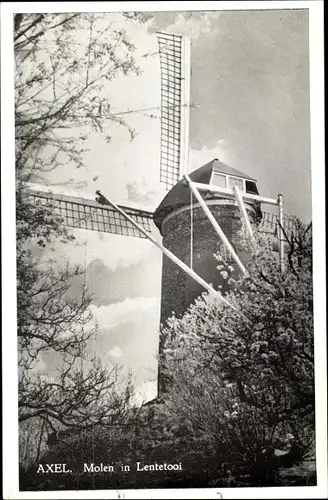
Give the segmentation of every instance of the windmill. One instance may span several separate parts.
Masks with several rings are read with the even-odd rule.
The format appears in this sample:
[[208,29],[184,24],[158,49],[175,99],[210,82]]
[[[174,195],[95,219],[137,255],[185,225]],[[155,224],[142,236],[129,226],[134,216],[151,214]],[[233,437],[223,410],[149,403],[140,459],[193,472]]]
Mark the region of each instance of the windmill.
[[[28,196],[52,207],[55,214],[61,216],[67,226],[114,234],[125,237],[147,238],[163,252],[161,322],[165,321],[172,311],[181,314],[196,297],[205,290],[213,293],[229,307],[229,303],[217,289],[218,282],[215,277],[215,263],[213,255],[221,244],[222,252],[234,261],[241,273],[247,272],[244,262],[245,258],[238,250],[237,232],[242,226],[250,238],[253,238],[252,222],[264,231],[278,235],[278,243],[281,266],[283,270],[284,239],[283,234],[284,220],[282,195],[275,199],[259,196],[256,180],[216,159],[188,174],[190,90],[190,40],[182,35],[157,33],[161,70],[161,123],[159,179],[165,186],[168,193],[154,213],[141,209],[115,204],[98,190],[94,201],[64,194],[56,194],[39,185],[28,187]],[[262,213],[261,205],[265,203],[278,207],[278,215]],[[158,242],[152,233],[152,219],[163,237],[163,243]],[[159,392],[163,389],[159,382]]]

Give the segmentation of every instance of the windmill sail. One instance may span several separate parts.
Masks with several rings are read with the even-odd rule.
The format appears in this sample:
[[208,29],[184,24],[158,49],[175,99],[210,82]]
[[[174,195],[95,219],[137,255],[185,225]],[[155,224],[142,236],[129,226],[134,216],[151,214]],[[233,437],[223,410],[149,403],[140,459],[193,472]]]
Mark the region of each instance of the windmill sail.
[[[96,201],[64,194],[60,194],[42,190],[40,185],[37,189],[33,186],[26,189],[27,196],[35,202],[40,203],[52,209],[54,214],[62,217],[64,222],[68,227],[86,229],[120,235],[145,238],[143,234],[114,209],[107,206],[101,205]],[[153,213],[147,211],[121,205],[118,205],[129,215],[145,230],[151,234],[152,228]],[[277,234],[278,226],[278,218],[276,214],[266,212],[262,212],[262,218],[257,227],[258,231],[262,233],[274,236]],[[285,215],[284,225],[286,234],[290,235],[295,229],[293,221],[289,217]]]
[[[85,229],[114,234],[136,237],[145,238],[145,236],[119,213],[111,207],[100,205],[98,202],[82,198],[60,194],[53,193],[29,188],[26,193],[33,202],[42,204],[52,209],[54,215],[61,217],[66,225],[70,227]],[[150,233],[151,227],[152,213],[147,211],[121,206],[125,212],[129,215],[144,229]]]
[[[277,215],[270,212],[262,212],[262,218],[258,225],[257,229],[260,233],[275,236],[277,236],[279,224]],[[286,235],[290,238],[292,234],[297,233],[297,227],[294,222],[293,218],[285,214],[284,215],[284,231]]]
[[190,83],[190,40],[186,37],[174,34],[157,33],[159,48],[161,72],[161,148],[160,171],[160,180],[168,190],[174,186],[187,171],[189,140]]
[[[157,33],[158,38],[161,70],[161,148],[160,179],[169,190],[187,171],[189,131],[190,81],[190,40],[180,35]],[[96,201],[64,194],[59,194],[47,191],[41,185],[36,188],[27,187],[27,195],[35,202],[43,204],[52,209],[54,214],[63,218],[63,222],[69,227],[86,229],[120,235],[144,238],[146,237],[119,213],[111,207],[101,205]],[[147,211],[125,206],[119,206],[129,215],[144,229],[150,233],[152,229],[151,222],[153,214]]]
[[[164,183],[168,191],[176,184],[187,171],[189,139],[190,83],[190,39],[181,35],[162,33],[157,33],[159,48],[161,75],[161,133],[160,142],[161,148],[160,171],[160,181]],[[145,238],[143,234],[112,207],[104,206],[93,200],[64,194],[57,194],[46,190],[40,185],[36,187],[27,187],[27,195],[35,201],[51,207],[54,214],[62,217],[65,224],[70,227],[97,231],[126,236]],[[151,234],[153,214],[149,211],[118,205],[145,230]],[[260,232],[272,234],[277,233],[277,216],[264,213],[258,228]]]

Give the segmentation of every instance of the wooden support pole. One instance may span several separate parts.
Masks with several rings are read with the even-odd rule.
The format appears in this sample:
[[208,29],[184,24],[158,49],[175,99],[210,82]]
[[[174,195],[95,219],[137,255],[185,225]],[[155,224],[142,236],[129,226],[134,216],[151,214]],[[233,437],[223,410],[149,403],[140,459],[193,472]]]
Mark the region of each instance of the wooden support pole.
[[185,264],[177,257],[170,251],[157,241],[133,219],[127,214],[119,207],[115,204],[109,200],[98,190],[96,193],[99,197],[99,202],[102,204],[106,204],[112,206],[116,210],[127,220],[141,232],[148,239],[158,248],[169,258],[177,265],[204,288],[209,292],[214,295],[226,305],[233,309],[245,319],[247,320],[246,316],[240,311],[232,304],[223,297],[221,293],[217,291],[202,278],[198,274]]
[[244,202],[239,189],[235,184],[234,189],[234,190],[236,198],[242,217],[245,224],[246,230],[251,241],[254,242],[254,236],[253,231],[247,212]]
[[[193,182],[193,184],[198,190],[202,191],[206,191],[220,194],[226,197],[231,198],[235,198],[235,191],[231,188],[225,188],[209,184],[205,184],[196,182]],[[256,201],[267,204],[277,206],[277,199],[270,198],[252,194],[248,193],[242,193],[243,199],[252,201]]]
[[190,91],[191,69],[191,42],[190,37],[182,36],[181,41],[181,91],[180,114],[180,148],[179,171],[179,179],[187,172],[189,151],[189,134],[190,112]]
[[197,188],[194,184],[190,179],[188,175],[184,175],[184,177],[188,183],[188,184],[204,211],[211,223],[216,232],[221,239],[223,243],[242,272],[245,274],[247,273],[246,269],[239,258],[234,249],[225,235],[223,231],[204,201]]
[[278,233],[279,254],[281,273],[283,274],[285,269],[284,262],[284,234],[283,230],[284,226],[284,220],[283,199],[283,195],[279,193],[278,198],[278,211],[279,209],[278,218],[279,222]]

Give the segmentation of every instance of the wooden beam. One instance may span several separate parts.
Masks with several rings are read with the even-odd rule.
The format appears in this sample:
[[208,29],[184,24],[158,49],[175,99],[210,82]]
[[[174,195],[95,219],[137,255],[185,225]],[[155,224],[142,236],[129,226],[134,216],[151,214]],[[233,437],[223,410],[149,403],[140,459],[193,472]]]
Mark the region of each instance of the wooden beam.
[[118,211],[121,215],[138,229],[142,233],[158,248],[170,259],[206,290],[216,297],[227,306],[230,307],[239,314],[247,321],[249,321],[244,314],[226,299],[223,296],[220,292],[216,290],[210,285],[194,271],[183,262],[175,255],[166,248],[148,233],[135,221],[124,212],[121,208],[111,201],[106,198],[100,191],[96,191],[96,194],[102,198],[102,203],[110,205]]
[[[193,184],[198,190],[211,192],[221,194],[227,197],[231,198],[235,198],[235,193],[233,189],[220,187],[208,184],[193,182]],[[253,201],[260,201],[258,202],[263,203],[278,206],[277,199],[270,198],[243,192],[241,195],[243,199]]]
[[191,52],[191,42],[190,37],[182,36],[181,43],[181,92],[180,115],[180,122],[181,126],[180,131],[180,149],[179,172],[179,180],[187,172],[189,152],[189,133],[190,111],[190,91],[191,69],[191,60],[190,56]]
[[203,199],[194,183],[190,179],[188,175],[184,175],[184,177],[188,183],[189,186],[198,201],[202,207],[204,211],[211,223],[216,232],[227,249],[230,253],[233,259],[244,274],[247,273],[246,269],[239,258],[235,251],[233,247],[225,235],[219,224],[216,220],[206,204]]
[[[64,201],[64,202],[73,203],[95,208],[99,208],[99,203],[93,198],[88,194],[91,198],[84,197],[80,197],[63,193],[58,193],[54,191],[51,191],[51,187],[45,186],[41,186],[39,187],[35,185],[31,186],[32,185],[27,184],[25,190],[24,188],[24,193],[49,200]],[[137,208],[133,206],[127,206],[119,205],[124,209],[136,212],[136,216],[137,215],[143,216],[153,220],[153,213],[148,211]]]
[[281,272],[283,275],[285,266],[284,265],[284,234],[283,230],[284,226],[284,220],[283,199],[283,195],[279,193],[278,198],[278,207],[279,211],[278,216],[279,224],[278,229],[279,249],[279,253]]
[[184,263],[170,251],[157,241],[135,221],[118,206],[109,200],[99,191],[95,192],[102,199],[102,203],[107,204],[111,206],[116,210],[127,220],[133,225],[142,233],[158,248],[169,258],[178,266],[210,293],[218,298],[222,302],[234,310],[239,314],[247,321],[249,321],[244,314],[240,311],[232,304],[222,296],[220,292],[216,290],[210,285],[194,271]]
[[244,222],[249,236],[251,241],[253,242],[254,240],[254,236],[253,231],[247,212],[241,193],[237,185],[235,185],[234,188],[236,199]]

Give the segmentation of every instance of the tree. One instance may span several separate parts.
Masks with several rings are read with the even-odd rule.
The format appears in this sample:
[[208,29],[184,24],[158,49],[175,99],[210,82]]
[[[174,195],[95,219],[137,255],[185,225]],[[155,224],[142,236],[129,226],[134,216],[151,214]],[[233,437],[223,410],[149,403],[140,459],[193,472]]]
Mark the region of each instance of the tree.
[[[129,405],[132,389],[129,383],[123,391],[118,367],[114,365],[105,369],[90,348],[90,340],[96,333],[96,326],[88,310],[92,298],[83,284],[79,294],[73,297],[70,291],[73,279],[82,275],[85,271],[79,266],[72,266],[68,263],[62,268],[46,259],[42,264],[37,261],[35,248],[31,247],[33,241],[40,249],[58,238],[68,243],[72,238],[59,218],[55,219],[50,205],[33,204],[25,198],[22,203],[19,196],[17,202],[17,310],[19,385],[19,420],[22,431],[22,439],[25,440],[24,431],[32,425],[40,437],[40,446],[37,437],[33,451],[35,460],[46,443],[46,436],[53,432],[57,435],[59,430],[69,429],[76,433],[98,426],[118,425],[124,418]],[[44,355],[51,356],[56,360],[57,368],[48,374],[37,368]]]
[[[91,299],[84,284],[78,295],[72,297],[71,288],[72,282],[83,275],[84,271],[80,266],[59,266],[50,259],[40,262],[37,256],[52,243],[59,240],[68,243],[74,239],[55,212],[51,204],[33,203],[26,193],[25,184],[32,176],[70,163],[79,168],[83,163],[84,144],[91,130],[99,131],[110,142],[109,124],[114,122],[127,127],[132,140],[135,131],[120,116],[110,113],[110,102],[106,85],[120,74],[140,73],[133,57],[134,46],[123,29],[119,28],[118,17],[123,16],[127,22],[144,21],[144,15],[129,13],[113,15],[95,13],[27,14],[14,15],[16,168],[17,276],[17,305],[19,384],[19,417],[24,464],[28,465],[30,460],[38,459],[45,445],[47,433],[54,437],[70,432],[77,433],[99,426],[116,426],[123,422],[130,400],[132,389],[128,382],[123,390],[118,369],[115,365],[106,370],[90,349],[90,340],[97,330],[89,311]],[[57,360],[57,367],[49,376],[37,369],[45,354]],[[34,445],[31,453],[31,440],[26,439],[31,431],[35,434]]]
[[61,13],[59,14],[16,14],[14,20],[15,86],[16,168],[18,174],[25,179],[29,178],[32,172],[46,171],[68,163],[74,164],[79,168],[83,163],[84,143],[92,130],[96,130],[103,134],[104,139],[110,142],[110,124],[114,122],[126,126],[133,139],[135,132],[124,120],[122,115],[110,113],[111,97],[106,90],[106,85],[120,74],[139,73],[140,69],[133,58],[135,47],[129,39],[125,30],[119,27],[119,18],[123,16],[126,23],[145,20],[148,16],[131,13],[115,14],[93,13]]
[[306,227],[295,218],[294,223],[295,229],[288,241],[288,249],[286,253],[286,270],[282,276],[275,253],[270,250],[270,242],[257,237],[257,245],[244,244],[251,257],[246,277],[232,278],[233,267],[218,256],[218,269],[229,284],[230,290],[226,297],[242,314],[205,295],[194,304],[181,319],[171,318],[162,333],[164,346],[163,361],[170,388],[165,398],[171,413],[175,413],[181,425],[186,426],[191,435],[201,435],[212,448],[218,462],[224,464],[229,469],[235,465],[244,465],[255,481],[275,481],[270,472],[298,463],[313,449],[314,435],[314,369],[313,336],[312,251],[311,226]]
[[[104,461],[109,453],[116,472],[111,477],[114,482],[132,487],[153,487],[264,486],[300,484],[314,484],[315,479],[311,471],[303,470],[298,476],[291,478],[291,469],[297,475],[297,467],[313,451],[314,433],[313,331],[312,290],[312,253],[311,230],[295,220],[296,232],[289,238],[285,273],[281,275],[278,259],[269,247],[269,243],[258,237],[256,247],[245,245],[252,258],[248,264],[249,276],[233,278],[233,266],[218,257],[218,269],[229,282],[230,290],[225,296],[243,315],[239,314],[212,297],[205,294],[179,319],[172,317],[164,327],[161,333],[163,340],[163,375],[167,377],[167,391],[162,398],[138,410],[136,420],[128,423],[122,432],[113,432],[111,428],[92,435],[97,444],[95,452],[90,451],[91,436],[87,435],[75,442],[72,453],[58,448],[49,458],[53,463],[65,454],[71,460],[78,456],[80,462]],[[146,463],[182,463],[182,471],[172,475],[155,472],[121,475],[119,465],[123,455],[132,472],[137,460]],[[67,478],[69,488],[89,488],[95,477],[82,473],[76,478]],[[97,487],[103,487],[108,479],[104,476],[98,476]]]

